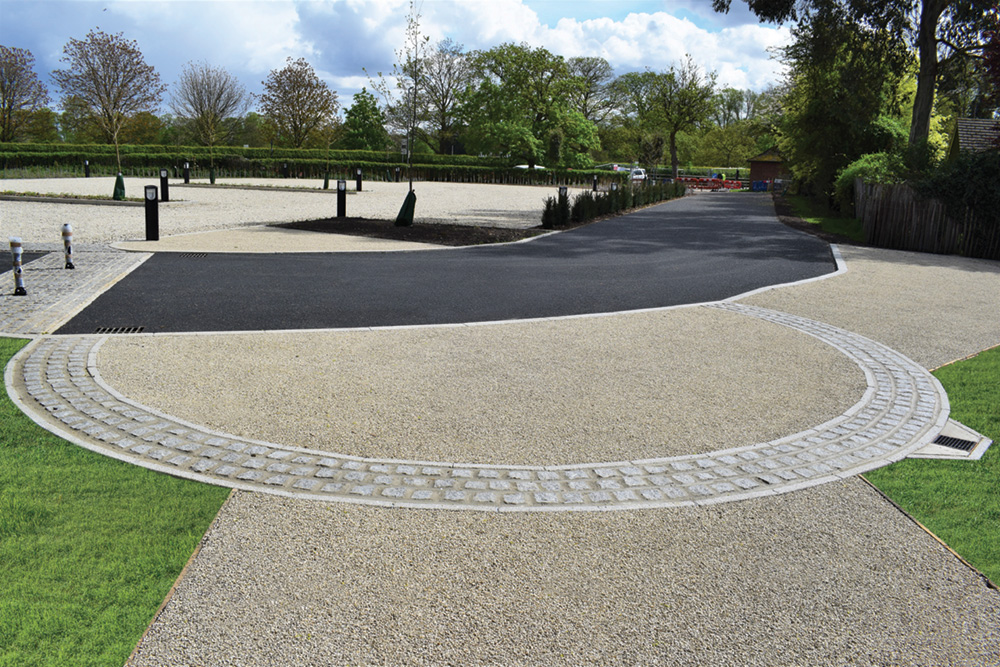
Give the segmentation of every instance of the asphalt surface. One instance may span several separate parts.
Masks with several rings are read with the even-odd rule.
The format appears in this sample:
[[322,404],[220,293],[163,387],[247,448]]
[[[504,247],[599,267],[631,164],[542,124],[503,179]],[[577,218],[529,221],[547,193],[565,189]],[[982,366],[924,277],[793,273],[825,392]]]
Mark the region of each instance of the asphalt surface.
[[144,327],[144,332],[223,331],[359,327],[491,321],[613,312],[720,300],[764,286],[819,276],[836,270],[828,244],[782,225],[775,216],[770,199],[750,196],[721,195],[686,198],[527,243],[423,252],[358,253],[277,255],[211,254],[199,256],[158,253],[57,331],[62,334],[92,333],[100,327]]

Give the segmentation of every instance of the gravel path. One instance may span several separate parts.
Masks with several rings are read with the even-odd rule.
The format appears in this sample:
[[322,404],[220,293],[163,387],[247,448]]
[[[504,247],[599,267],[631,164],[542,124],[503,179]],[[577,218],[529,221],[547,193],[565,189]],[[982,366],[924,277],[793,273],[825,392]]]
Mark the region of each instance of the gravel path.
[[[170,201],[159,205],[160,238],[193,232],[254,226],[269,223],[328,218],[336,215],[336,191],[322,191],[320,183],[314,183],[314,192],[288,189],[289,180],[233,180],[242,185],[271,186],[260,190],[214,187],[187,187],[173,182],[170,188]],[[540,186],[507,186],[422,182],[414,185],[417,194],[416,221],[422,223],[438,222],[523,228],[540,226],[544,198],[556,195],[556,188]],[[0,217],[4,236],[21,236],[26,245],[58,241],[63,223],[73,224],[76,244],[105,243],[144,239],[144,207],[101,206],[78,204],[20,202],[0,200]],[[395,220],[408,188],[406,183],[365,182],[362,193],[348,192],[347,214],[351,216]],[[0,182],[0,190],[46,194],[111,195],[115,179],[103,178],[31,179],[6,179]],[[126,195],[141,198],[144,185],[159,183],[157,179],[126,178]],[[309,182],[290,181],[298,186]],[[219,185],[231,182],[220,178]]]
[[[856,478],[780,496],[700,509],[512,516],[328,506],[236,492],[206,536],[201,552],[137,652],[133,665],[188,664],[538,664],[977,665],[995,663],[1000,637],[1000,595],[862,481]],[[929,364],[974,353],[1000,338],[1000,278],[995,263],[849,248],[848,274],[816,283],[768,292],[746,300],[816,316],[822,308],[839,326],[854,324],[874,337],[881,331],[906,344],[903,351]],[[630,315],[604,319],[630,346],[640,340],[644,317]],[[960,319],[967,331],[957,337],[951,328],[926,326],[938,311]],[[578,341],[573,335],[547,337],[540,327],[538,345],[559,359],[560,341]],[[660,328],[692,326],[687,314],[660,313]],[[749,385],[735,381],[724,396],[740,406]],[[282,355],[289,360],[309,347],[286,336]],[[918,303],[906,301],[913,274],[920,275]],[[732,410],[733,422],[755,428],[742,408]],[[593,319],[561,323],[593,334]],[[235,413],[226,428],[238,429],[245,414]],[[955,303],[956,291],[983,296]],[[435,330],[426,340],[453,335],[451,330]],[[409,354],[419,361],[422,347]]]

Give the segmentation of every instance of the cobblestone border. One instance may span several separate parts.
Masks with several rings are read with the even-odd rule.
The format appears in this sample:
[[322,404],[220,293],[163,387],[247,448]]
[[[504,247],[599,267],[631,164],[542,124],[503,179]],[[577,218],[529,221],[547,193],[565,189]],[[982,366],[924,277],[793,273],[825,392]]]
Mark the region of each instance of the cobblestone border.
[[902,355],[862,336],[797,316],[730,302],[700,305],[723,310],[793,328],[833,346],[854,361],[866,375],[868,388],[861,400],[844,414],[811,429],[770,442],[702,454],[643,460],[547,466],[488,465],[359,458],[246,439],[212,431],[169,416],[125,398],[103,382],[96,367],[96,354],[106,336],[43,337],[30,344],[9,364],[6,373],[7,390],[17,405],[39,424],[62,437],[91,450],[161,472],[222,486],[311,499],[400,507],[494,511],[550,511],[611,510],[704,505],[784,493],[856,475],[898,460],[931,441],[947,423],[949,408],[946,392],[930,373]]

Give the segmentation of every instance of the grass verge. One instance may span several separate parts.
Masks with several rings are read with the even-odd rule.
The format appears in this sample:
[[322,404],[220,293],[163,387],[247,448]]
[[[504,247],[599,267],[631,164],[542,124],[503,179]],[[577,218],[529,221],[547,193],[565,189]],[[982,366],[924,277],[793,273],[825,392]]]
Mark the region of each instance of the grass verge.
[[[3,667],[46,665],[103,665],[119,667],[125,662],[228,494],[227,489],[170,477],[100,455],[71,444],[42,429],[20,412],[3,391],[0,396],[0,564],[0,663]],[[0,369],[28,341],[0,338]]]
[[808,223],[816,225],[825,232],[844,236],[858,243],[865,243],[864,232],[860,221],[852,217],[838,217],[833,214],[822,204],[818,203],[803,195],[786,195],[785,197],[798,217]]
[[[867,473],[865,477],[995,583],[1000,584],[1000,444],[994,444],[978,462],[910,459]],[[948,392],[952,418],[1000,443],[1000,346],[986,351],[973,358],[948,365],[933,372]]]

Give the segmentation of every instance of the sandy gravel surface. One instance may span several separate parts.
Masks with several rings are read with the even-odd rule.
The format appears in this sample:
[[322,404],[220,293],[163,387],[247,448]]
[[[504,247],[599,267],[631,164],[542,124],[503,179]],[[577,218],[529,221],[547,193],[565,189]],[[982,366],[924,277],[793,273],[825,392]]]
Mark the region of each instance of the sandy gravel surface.
[[[688,510],[505,515],[452,512],[397,511],[342,505],[324,505],[239,493],[224,507],[189,572],[143,642],[133,664],[500,664],[983,665],[995,660],[1000,639],[1000,595],[858,478],[776,497]],[[993,301],[955,300],[949,281],[965,279],[967,259],[934,257],[933,267],[914,263],[906,253],[849,250],[849,274],[752,298],[812,316],[820,309],[874,336],[893,336],[905,353],[931,366],[938,357],[963,357],[991,344]],[[897,289],[907,285],[916,268],[925,281],[920,307],[897,303]],[[951,328],[923,325],[940,310],[980,328],[957,337]],[[638,321],[627,316],[608,319],[626,332]],[[994,279],[987,263],[971,282]],[[593,326],[589,320],[568,320],[567,325]],[[748,385],[733,383],[734,395]]]
[[862,397],[867,386],[862,371],[839,352],[802,333],[754,319],[706,308],[686,308],[659,312],[545,322],[380,331],[117,338],[107,341],[99,357],[103,378],[124,395],[184,419],[246,437],[358,456],[433,461],[542,465],[642,459],[710,451],[763,442],[811,428],[845,412]]
[[[322,191],[322,183],[292,180],[219,179],[218,184],[266,185],[277,186],[267,189],[185,187],[180,183],[171,183],[170,202],[159,204],[160,238],[180,234],[270,223],[327,218],[336,215],[336,191]],[[418,223],[442,222],[526,228],[540,225],[544,198],[557,194],[555,187],[490,185],[418,182],[414,188],[417,194],[416,219]],[[0,201],[1,232],[6,236],[21,236],[26,244],[58,241],[60,227],[65,223],[73,224],[77,244],[103,243],[145,239],[144,207],[122,207],[6,201]],[[347,214],[352,216],[395,220],[408,188],[406,183],[364,183],[362,193],[348,192]],[[5,179],[0,182],[0,190],[60,194],[110,194],[113,190],[114,178],[35,179]],[[140,198],[145,185],[158,184],[158,179],[126,178],[126,195]],[[313,186],[314,192],[305,192],[288,189],[289,184]]]
[[833,279],[787,289],[773,290],[744,299],[743,303],[765,307],[822,321],[868,337],[889,346],[928,368],[934,368],[990,347],[1000,344],[1000,262],[993,261],[850,246],[840,246],[849,268],[846,274]]

